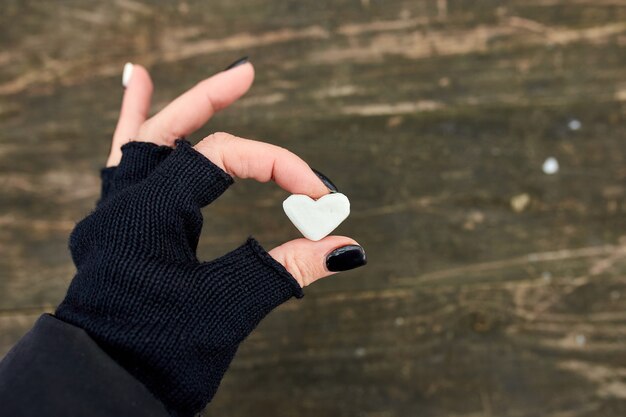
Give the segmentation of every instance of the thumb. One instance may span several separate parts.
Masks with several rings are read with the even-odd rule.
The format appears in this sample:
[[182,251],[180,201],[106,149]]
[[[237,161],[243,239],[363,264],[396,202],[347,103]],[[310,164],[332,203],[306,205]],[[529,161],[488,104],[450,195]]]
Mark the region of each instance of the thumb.
[[329,236],[319,241],[311,241],[303,238],[290,241],[269,251],[270,256],[283,265],[302,287],[308,286],[317,280],[338,272],[353,269],[364,265],[368,262],[364,249],[351,238],[340,236]]

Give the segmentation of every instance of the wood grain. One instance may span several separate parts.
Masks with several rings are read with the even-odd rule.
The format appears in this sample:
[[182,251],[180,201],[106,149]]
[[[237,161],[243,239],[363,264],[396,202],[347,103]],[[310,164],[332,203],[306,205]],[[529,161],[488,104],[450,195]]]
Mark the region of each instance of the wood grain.
[[[283,305],[244,343],[206,415],[407,417],[411,416],[549,416],[553,417],[620,416],[626,415],[626,165],[624,145],[626,110],[626,0],[485,0],[469,2],[447,0],[273,1],[266,0],[147,2],[137,0],[40,2],[5,0],[0,23],[0,350],[5,353],[41,313],[58,304],[74,272],[65,243],[74,223],[91,210],[98,193],[98,168],[103,163],[119,107],[121,68],[127,60],[148,66],[156,84],[155,111],[199,80],[221,69],[241,55],[250,55],[258,76],[250,94],[214,120],[193,139],[220,130],[289,147],[331,178],[352,201],[353,214],[337,232],[355,237],[368,250],[368,267],[328,279],[306,290],[306,298]],[[199,253],[205,259],[224,253],[253,233],[269,248],[298,235],[279,208],[286,195],[272,186],[240,182],[209,209]],[[550,156],[559,160],[560,172],[550,176],[541,171],[542,162]]]

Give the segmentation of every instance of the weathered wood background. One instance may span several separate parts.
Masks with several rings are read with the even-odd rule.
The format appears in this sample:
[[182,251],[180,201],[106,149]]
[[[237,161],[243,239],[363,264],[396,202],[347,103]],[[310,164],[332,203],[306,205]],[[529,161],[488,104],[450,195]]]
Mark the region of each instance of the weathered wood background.
[[[247,53],[258,70],[255,86],[245,98],[215,119],[196,138],[218,129],[292,148],[329,177],[351,198],[354,213],[338,232],[356,237],[368,251],[370,265],[308,287],[306,299],[289,303],[271,315],[243,345],[206,416],[464,416],[626,416],[626,4],[625,0],[316,0],[199,0],[180,2],[2,0],[0,18],[0,353],[6,352],[40,314],[58,304],[74,272],[65,243],[74,223],[91,210],[98,193],[98,169],[106,155],[121,96],[120,75],[126,60],[148,65],[156,84],[155,110],[198,81]],[[253,233],[268,247],[298,236],[279,208],[285,194],[273,186],[241,182],[210,209],[200,250],[205,259],[225,252]],[[540,167],[547,157],[556,157],[561,169],[556,175],[545,175]]]

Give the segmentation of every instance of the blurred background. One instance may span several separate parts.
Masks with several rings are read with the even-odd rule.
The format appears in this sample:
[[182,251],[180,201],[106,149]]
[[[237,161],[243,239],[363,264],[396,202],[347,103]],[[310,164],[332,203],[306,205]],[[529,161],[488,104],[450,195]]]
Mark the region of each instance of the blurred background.
[[[626,416],[626,163],[625,159],[626,77],[626,0],[348,0],[84,1],[2,0],[0,16],[0,354],[4,354],[42,312],[51,311],[62,298],[74,271],[66,240],[75,223],[91,211],[99,192],[98,172],[107,154],[120,103],[122,66],[128,61],[148,66],[156,85],[154,110],[241,56],[249,55],[258,75],[250,93],[212,120],[193,140],[217,130],[266,141],[292,149],[334,181],[351,200],[353,214],[336,232],[354,237],[368,250],[369,266],[316,283],[303,300],[290,302],[269,316],[241,348],[206,415],[289,417],[502,416]],[[206,259],[228,252],[252,233],[268,248],[299,236],[280,208],[286,194],[276,187],[242,181],[208,209],[199,257]]]

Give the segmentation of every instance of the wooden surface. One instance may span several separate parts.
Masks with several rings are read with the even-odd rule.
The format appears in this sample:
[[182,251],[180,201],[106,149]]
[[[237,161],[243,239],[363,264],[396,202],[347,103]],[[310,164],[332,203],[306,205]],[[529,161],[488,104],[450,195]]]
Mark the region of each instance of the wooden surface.
[[[245,98],[211,122],[195,139],[219,129],[291,148],[331,178],[352,200],[353,214],[337,232],[355,237],[368,250],[369,266],[328,279],[306,290],[307,297],[281,307],[244,343],[206,415],[287,417],[504,416],[626,416],[626,78],[626,1],[620,0],[340,0],[231,0],[146,3],[134,0],[104,2],[3,0],[0,16],[0,352],[6,352],[40,314],[58,304],[74,272],[65,243],[74,223],[90,211],[98,194],[98,168],[104,160],[119,107],[121,69],[126,60],[148,65],[156,82],[155,110],[201,79],[248,53],[258,71],[255,86]],[[240,182],[209,209],[200,251],[204,259],[226,252],[254,233],[268,248],[298,235],[279,208],[285,194],[273,186]],[[558,174],[544,175],[541,163],[550,156],[560,161]]]

